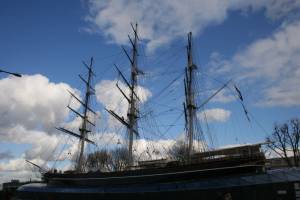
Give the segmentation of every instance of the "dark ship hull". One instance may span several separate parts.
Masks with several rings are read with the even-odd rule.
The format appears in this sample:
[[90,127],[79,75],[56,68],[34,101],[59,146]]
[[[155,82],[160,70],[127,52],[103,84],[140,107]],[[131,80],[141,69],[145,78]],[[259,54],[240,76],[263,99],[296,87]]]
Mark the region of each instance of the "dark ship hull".
[[[26,185],[18,189],[18,195],[19,199],[49,199],[47,197],[54,199],[83,199],[97,199],[147,199],[151,196],[154,198],[162,199],[164,195],[171,196],[184,195],[190,199],[200,195],[216,195],[213,190],[217,191],[222,188],[219,193],[230,186],[225,180],[230,179],[239,180],[243,177],[252,177],[265,174],[264,169],[265,160],[263,155],[258,152],[260,145],[249,145],[244,147],[234,148],[212,151],[208,154],[216,156],[209,159],[203,153],[197,155],[191,160],[189,164],[185,164],[178,162],[166,162],[163,166],[161,162],[151,162],[151,164],[141,165],[137,168],[125,171],[115,172],[66,173],[48,173],[44,174],[45,184],[30,185]],[[247,149],[251,152],[249,156],[240,153]],[[235,187],[243,187],[243,184],[239,184],[235,183]],[[219,183],[223,182],[221,185],[215,186],[211,183]],[[217,157],[226,153],[227,157]]]
[[[84,185],[48,184],[50,183],[24,185],[18,189],[18,199],[26,200],[29,199],[50,199],[63,200],[70,199],[74,200],[79,199],[123,199],[164,199],[168,198],[181,199],[200,199],[204,200],[209,199],[241,199],[245,200],[262,199],[276,199],[289,200],[300,199],[300,169],[295,169],[279,170],[263,172],[256,172],[251,170],[257,170],[259,166],[242,166],[244,167],[219,169],[203,170],[200,172],[183,172],[180,181],[174,179],[174,174],[168,176],[169,181],[163,182],[152,181],[153,177],[144,177],[144,181],[135,183],[131,182],[125,183],[128,177],[120,177],[122,184],[111,183],[99,185]],[[112,180],[111,177],[106,180]],[[191,177],[193,174],[194,178]]]
[[80,186],[84,185],[87,186],[118,185],[129,184],[162,183],[186,181],[196,179],[209,178],[228,175],[263,172],[264,157],[258,156],[244,157],[239,155],[239,157],[227,159],[212,159],[192,164],[180,164],[177,162],[169,162],[164,166],[159,167],[149,166],[138,169],[133,169],[125,171],[113,172],[107,172],[103,173],[99,172],[79,173],[66,173],[62,174],[58,173],[48,173],[44,174],[45,181],[50,185],[63,185]]

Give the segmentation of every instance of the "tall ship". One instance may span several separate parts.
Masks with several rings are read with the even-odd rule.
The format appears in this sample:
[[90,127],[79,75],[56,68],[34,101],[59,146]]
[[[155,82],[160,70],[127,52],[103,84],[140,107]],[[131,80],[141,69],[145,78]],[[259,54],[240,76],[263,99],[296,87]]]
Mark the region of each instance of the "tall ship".
[[[179,199],[184,198],[189,199],[222,199],[226,200],[237,199],[283,199],[287,200],[300,199],[300,169],[267,170],[265,166],[266,159],[261,147],[264,143],[242,145],[235,147],[214,149],[210,149],[203,145],[201,150],[197,151],[195,147],[195,135],[199,134],[197,114],[197,110],[207,103],[226,87],[230,81],[226,83],[199,105],[195,98],[196,92],[195,83],[197,66],[193,59],[192,33],[189,33],[186,47],[187,55],[187,65],[184,70],[184,89],[185,99],[183,103],[186,139],[184,145],[177,149],[176,157],[171,159],[157,159],[137,161],[133,148],[135,140],[140,135],[138,123],[140,118],[139,104],[141,100],[138,94],[138,77],[143,73],[138,66],[138,59],[139,51],[138,44],[139,38],[137,24],[132,25],[133,37],[129,37],[131,47],[131,55],[123,48],[130,63],[130,80],[127,80],[119,68],[115,66],[118,73],[129,92],[125,92],[118,84],[116,86],[128,103],[127,117],[121,116],[113,110],[107,108],[106,111],[126,128],[128,139],[126,151],[123,155],[122,167],[114,170],[99,170],[87,171],[85,151],[87,143],[95,144],[89,136],[95,123],[91,120],[90,115],[96,113],[91,106],[91,99],[96,92],[91,83],[94,75],[92,58],[90,64],[85,64],[88,71],[87,78],[80,77],[86,85],[83,99],[70,92],[71,96],[82,106],[82,113],[69,106],[67,107],[81,119],[81,125],[78,133],[63,127],[56,128],[61,132],[73,136],[79,140],[78,152],[74,168],[64,172],[52,170],[42,172],[42,182],[23,185],[18,190],[17,199],[23,200],[32,199],[123,199],[161,199],[172,198]],[[235,87],[236,94],[242,101],[243,97],[239,89]],[[244,108],[246,115],[248,111]]]

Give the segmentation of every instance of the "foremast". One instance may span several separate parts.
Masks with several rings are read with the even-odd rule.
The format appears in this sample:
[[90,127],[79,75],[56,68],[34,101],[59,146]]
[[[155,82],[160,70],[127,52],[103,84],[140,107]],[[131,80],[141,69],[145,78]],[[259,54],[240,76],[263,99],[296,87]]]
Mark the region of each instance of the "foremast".
[[80,79],[84,82],[86,87],[85,90],[85,95],[83,101],[70,91],[69,92],[73,98],[79,102],[83,108],[82,113],[74,109],[69,105],[68,106],[69,109],[82,119],[81,125],[79,129],[79,134],[71,131],[67,129],[61,127],[57,129],[63,132],[79,138],[79,148],[78,157],[76,161],[75,171],[80,172],[84,172],[84,156],[85,142],[88,142],[92,144],[96,144],[94,142],[88,139],[88,135],[91,131],[90,127],[95,125],[88,117],[89,113],[94,113],[92,114],[96,115],[96,112],[91,109],[90,105],[91,95],[95,94],[95,90],[94,89],[91,85],[92,80],[92,76],[96,76],[95,75],[92,68],[93,64],[93,59],[92,57],[89,65],[84,62],[83,63],[88,70],[88,74],[87,79],[85,79],[80,75],[79,74]]

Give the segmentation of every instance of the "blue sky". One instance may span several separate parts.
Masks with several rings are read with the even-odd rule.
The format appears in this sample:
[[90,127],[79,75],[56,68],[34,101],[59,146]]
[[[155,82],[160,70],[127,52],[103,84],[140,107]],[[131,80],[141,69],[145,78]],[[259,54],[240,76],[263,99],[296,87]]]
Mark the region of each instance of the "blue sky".
[[[207,111],[209,130],[203,125],[204,132],[210,132],[215,139],[216,146],[224,146],[234,144],[262,142],[267,134],[271,132],[275,122],[284,122],[293,117],[299,117],[300,93],[298,88],[300,77],[299,65],[300,51],[300,42],[297,35],[300,31],[299,1],[293,0],[236,1],[226,2],[216,0],[212,1],[189,1],[185,4],[180,1],[150,2],[144,1],[73,1],[1,0],[0,5],[0,69],[21,73],[25,75],[20,79],[0,74],[0,94],[2,101],[0,108],[3,118],[1,125],[0,153],[5,152],[14,156],[0,158],[0,169],[6,170],[10,168],[23,172],[15,176],[28,176],[28,166],[21,161],[25,158],[34,159],[39,163],[44,163],[46,159],[42,157],[34,158],[39,153],[44,154],[47,150],[44,143],[35,141],[32,136],[48,137],[44,140],[54,141],[48,148],[54,151],[60,140],[73,140],[57,134],[53,129],[59,122],[74,129],[78,124],[65,108],[70,99],[65,89],[70,89],[80,95],[79,91],[83,88],[77,75],[86,72],[81,60],[88,61],[92,55],[95,60],[97,98],[102,127],[107,127],[107,115],[103,111],[103,107],[114,108],[121,105],[116,111],[126,115],[126,104],[120,101],[120,96],[113,87],[118,77],[112,63],[117,63],[127,77],[129,73],[129,64],[120,47],[124,45],[128,47],[127,34],[130,34],[130,22],[138,22],[141,39],[139,65],[146,75],[140,78],[141,91],[144,101],[140,108],[145,112],[153,111],[161,133],[167,133],[163,138],[154,134],[143,138],[153,141],[176,139],[183,133],[183,117],[176,121],[182,111],[183,91],[181,74],[186,64],[185,46],[187,33],[193,30],[194,58],[199,70],[197,75],[200,85],[199,104],[226,81],[232,78],[231,89],[234,83],[238,85],[245,97],[245,104],[251,114],[251,123],[247,121],[240,104],[233,96],[237,94],[226,88],[220,96],[205,107],[203,111]],[[158,99],[153,99],[162,89],[178,76],[180,77]],[[116,128],[109,127],[108,137],[115,133]],[[166,103],[174,112],[159,114],[168,109]],[[74,151],[74,146],[62,152],[66,153]],[[167,129],[175,121],[174,127]],[[27,134],[22,140],[17,138]],[[147,128],[141,132],[147,134]],[[104,132],[100,127],[99,132]]]

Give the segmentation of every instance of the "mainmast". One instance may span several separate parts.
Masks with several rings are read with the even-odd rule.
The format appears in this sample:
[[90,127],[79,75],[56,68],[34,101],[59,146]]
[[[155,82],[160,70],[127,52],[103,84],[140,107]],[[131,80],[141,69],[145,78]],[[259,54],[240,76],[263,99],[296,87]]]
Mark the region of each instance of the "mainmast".
[[184,108],[186,120],[186,127],[188,142],[188,146],[187,151],[188,161],[190,161],[191,156],[193,152],[193,146],[195,127],[194,129],[196,122],[196,110],[197,108],[195,102],[195,90],[193,82],[194,82],[194,72],[197,68],[197,66],[193,63],[192,52],[192,34],[191,31],[188,35],[187,56],[187,66],[185,70],[185,78],[184,82],[185,90],[185,94],[186,100],[184,104]]
[[75,171],[82,172],[84,171],[84,152],[85,142],[89,142],[90,143],[95,144],[93,141],[89,140],[87,136],[91,131],[89,127],[91,127],[88,125],[95,126],[95,124],[90,120],[88,116],[89,112],[94,113],[92,114],[96,115],[96,112],[91,109],[90,106],[90,98],[95,92],[94,88],[91,85],[92,80],[92,76],[96,76],[95,75],[92,69],[93,62],[93,58],[91,58],[90,65],[87,65],[84,61],[83,63],[88,70],[88,73],[87,80],[85,79],[80,75],[79,76],[81,80],[85,83],[86,87],[84,99],[84,101],[80,100],[75,94],[69,91],[72,97],[73,97],[82,105],[83,109],[83,113],[81,113],[72,108],[73,107],[68,106],[69,109],[82,119],[82,123],[79,129],[79,134],[75,133],[71,131],[61,127],[56,129],[76,137],[79,138],[79,156],[77,160]]
[[134,136],[138,136],[138,128],[137,124],[138,116],[139,111],[138,104],[139,99],[137,95],[137,88],[138,84],[137,81],[137,77],[141,72],[138,68],[137,62],[138,50],[138,42],[139,38],[137,32],[137,24],[134,26],[131,24],[134,33],[134,37],[133,39],[129,36],[128,36],[130,43],[132,47],[132,53],[131,57],[127,51],[126,51],[124,47],[123,48],[124,51],[131,64],[131,78],[130,82],[126,80],[125,76],[122,73],[116,65],[115,66],[119,74],[122,78],[126,84],[129,89],[130,93],[129,94],[129,98],[122,89],[116,84],[117,87],[122,94],[128,102],[129,105],[127,115],[127,120],[124,120],[124,117],[121,117],[112,110],[107,110],[108,112],[124,125],[127,127],[129,140],[128,143],[128,156],[129,166],[132,166],[134,164],[133,159],[133,144]]

